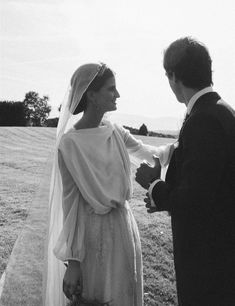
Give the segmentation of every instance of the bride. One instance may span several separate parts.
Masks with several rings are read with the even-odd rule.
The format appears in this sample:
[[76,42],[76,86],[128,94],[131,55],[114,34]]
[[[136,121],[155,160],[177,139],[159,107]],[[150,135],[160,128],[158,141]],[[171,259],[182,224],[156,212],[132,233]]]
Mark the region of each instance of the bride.
[[[112,306],[143,306],[143,288],[141,246],[137,225],[128,202],[132,193],[131,172],[129,154],[142,161],[144,159],[153,164],[153,154],[157,155],[162,165],[167,165],[169,158],[170,146],[157,148],[143,144],[140,140],[135,139],[127,130],[103,119],[106,112],[117,110],[116,101],[120,96],[116,88],[114,72],[104,64],[91,63],[83,65],[76,70],[72,77],[68,96],[63,103],[57,131],[57,138],[51,183],[50,198],[50,214],[49,219],[44,302],[44,306],[65,306],[70,301],[78,299],[85,301],[94,301]],[[81,117],[72,128],[68,129],[74,116],[79,113],[83,113]]]

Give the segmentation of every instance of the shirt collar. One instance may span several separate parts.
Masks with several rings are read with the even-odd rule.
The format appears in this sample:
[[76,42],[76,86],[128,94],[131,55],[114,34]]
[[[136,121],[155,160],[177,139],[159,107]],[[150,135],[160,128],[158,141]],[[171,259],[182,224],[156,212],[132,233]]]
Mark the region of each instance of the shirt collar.
[[191,114],[190,113],[196,101],[203,95],[209,92],[212,92],[213,90],[214,89],[210,86],[208,87],[207,87],[199,91],[191,97],[187,106],[187,114]]

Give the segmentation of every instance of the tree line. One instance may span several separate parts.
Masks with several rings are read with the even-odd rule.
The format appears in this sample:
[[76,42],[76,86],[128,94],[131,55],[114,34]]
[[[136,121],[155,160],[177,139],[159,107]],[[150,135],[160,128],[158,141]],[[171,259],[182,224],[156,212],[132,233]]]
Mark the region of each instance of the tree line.
[[150,136],[154,137],[171,138],[176,138],[178,137],[177,134],[161,133],[159,132],[149,131],[146,125],[143,123],[140,127],[139,129],[130,127],[128,126],[123,126],[124,128],[129,130],[131,134],[135,135]]
[[[38,93],[34,91],[29,91],[25,96],[24,101],[0,101],[0,126],[38,126],[57,127],[59,117],[47,119],[51,111],[51,107],[49,104],[49,97],[45,95],[41,98]],[[166,137],[171,138],[175,138],[175,135],[166,134],[149,131],[147,127],[143,122],[139,129],[126,126],[123,127],[127,129],[133,134],[145,136]],[[60,112],[61,106],[58,109]]]
[[23,101],[0,101],[0,126],[45,126],[46,122],[51,110],[51,106],[48,104],[49,100],[49,97],[45,95],[41,98],[38,93],[33,91],[29,91],[31,92],[26,93],[25,97]]

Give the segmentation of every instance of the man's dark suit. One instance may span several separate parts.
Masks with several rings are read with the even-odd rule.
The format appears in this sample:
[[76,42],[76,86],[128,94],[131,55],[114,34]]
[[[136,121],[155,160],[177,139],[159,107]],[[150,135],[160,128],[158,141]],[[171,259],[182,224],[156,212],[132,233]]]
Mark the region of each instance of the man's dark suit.
[[179,137],[179,146],[174,152],[168,168],[165,182],[161,181],[157,183],[152,192],[152,197],[159,211],[167,210],[171,213],[174,251],[174,256],[179,304],[185,306],[193,305],[198,306],[226,306],[235,305],[235,112],[228,105],[221,101],[219,95],[213,91],[200,97],[196,102],[188,118],[182,127]]

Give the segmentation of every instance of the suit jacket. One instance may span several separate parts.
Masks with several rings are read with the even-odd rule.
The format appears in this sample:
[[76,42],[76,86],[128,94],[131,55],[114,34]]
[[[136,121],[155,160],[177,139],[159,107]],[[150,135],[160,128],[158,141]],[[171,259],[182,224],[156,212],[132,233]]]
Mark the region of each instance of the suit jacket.
[[193,305],[198,306],[204,305],[223,306],[235,305],[235,113],[233,109],[220,99],[219,95],[213,91],[200,97],[196,102],[188,118],[181,129],[179,137],[179,146],[174,152],[168,168],[165,181],[158,182],[152,192],[152,197],[159,211],[166,210],[171,213],[174,252],[174,256],[179,304],[185,306]]

